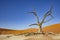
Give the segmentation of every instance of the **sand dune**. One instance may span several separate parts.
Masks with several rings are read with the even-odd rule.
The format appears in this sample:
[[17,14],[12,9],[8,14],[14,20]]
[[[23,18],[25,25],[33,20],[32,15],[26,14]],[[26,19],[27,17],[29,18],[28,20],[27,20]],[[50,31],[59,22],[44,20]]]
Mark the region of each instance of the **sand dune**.
[[2,28],[0,28],[0,34],[22,34],[26,33],[37,32],[37,29],[33,28],[31,28],[24,30],[14,30]]
[[[14,30],[10,29],[0,28],[0,34],[22,34],[27,33],[36,32],[39,31],[35,28],[31,28],[24,30]],[[49,32],[60,33],[60,24],[52,24],[54,25],[47,26],[43,28],[44,33],[45,32]]]
[[56,33],[60,33],[60,24],[55,24],[53,25],[47,26],[43,28],[43,31],[46,32],[51,32]]

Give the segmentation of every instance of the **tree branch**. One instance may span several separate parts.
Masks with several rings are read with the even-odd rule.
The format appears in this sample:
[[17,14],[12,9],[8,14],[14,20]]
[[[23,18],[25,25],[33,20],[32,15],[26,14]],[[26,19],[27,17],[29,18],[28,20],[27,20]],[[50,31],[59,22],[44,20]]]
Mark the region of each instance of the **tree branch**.
[[31,26],[38,25],[36,24],[30,24],[32,25],[28,25]]

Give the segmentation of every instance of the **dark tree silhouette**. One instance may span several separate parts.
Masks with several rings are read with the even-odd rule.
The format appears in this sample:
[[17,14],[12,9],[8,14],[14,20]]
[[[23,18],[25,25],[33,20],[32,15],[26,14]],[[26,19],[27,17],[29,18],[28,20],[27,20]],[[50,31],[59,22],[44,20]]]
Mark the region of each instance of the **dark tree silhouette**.
[[[41,22],[39,22],[39,18],[35,9],[34,10],[34,11],[28,13],[31,13],[36,17],[37,23],[35,24],[28,25],[30,26],[37,25],[38,27],[38,32],[41,33],[39,32],[43,33],[42,28],[42,24],[47,22],[53,19],[52,12],[53,7],[51,5],[51,7],[45,14]],[[46,17],[47,17],[50,16],[51,18],[45,21]]]

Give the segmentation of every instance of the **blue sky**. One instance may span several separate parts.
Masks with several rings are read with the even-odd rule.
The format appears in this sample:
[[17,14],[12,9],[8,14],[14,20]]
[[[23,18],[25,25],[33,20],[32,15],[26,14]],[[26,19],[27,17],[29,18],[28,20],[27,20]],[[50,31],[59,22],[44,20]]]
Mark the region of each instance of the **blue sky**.
[[[15,29],[21,30],[22,29],[33,28],[37,28],[37,26],[31,26],[31,27],[27,25],[33,24],[31,23],[36,23],[36,21],[35,17],[31,14],[26,13],[29,12],[33,11],[33,4],[35,6],[37,13],[39,17],[40,21],[42,20],[43,16],[49,9],[51,5],[52,2],[53,6],[53,14],[52,14],[54,17],[54,19],[49,22],[48,22],[42,25],[44,26],[42,27],[47,26],[53,24],[60,23],[60,0],[0,0],[0,28],[4,28]],[[47,17],[47,19],[48,19],[48,18]]]

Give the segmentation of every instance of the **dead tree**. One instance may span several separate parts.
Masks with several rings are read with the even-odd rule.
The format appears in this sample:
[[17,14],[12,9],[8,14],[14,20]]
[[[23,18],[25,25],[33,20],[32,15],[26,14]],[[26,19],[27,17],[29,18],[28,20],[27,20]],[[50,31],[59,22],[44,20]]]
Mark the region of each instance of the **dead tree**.
[[[53,19],[52,12],[52,5],[50,9],[50,10],[47,11],[47,14],[46,12],[41,22],[39,22],[39,18],[37,14],[35,8],[33,12],[28,12],[31,13],[36,17],[37,23],[35,24],[28,25],[30,26],[37,25],[38,27],[38,32],[41,33],[39,32],[43,33],[42,28],[42,24],[47,22]],[[51,18],[45,21],[46,17],[47,17],[50,16]]]

